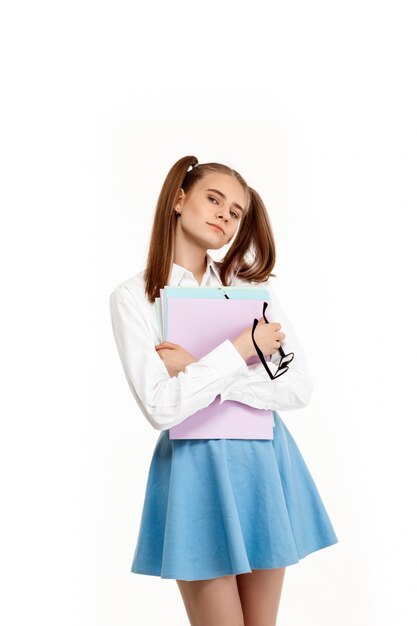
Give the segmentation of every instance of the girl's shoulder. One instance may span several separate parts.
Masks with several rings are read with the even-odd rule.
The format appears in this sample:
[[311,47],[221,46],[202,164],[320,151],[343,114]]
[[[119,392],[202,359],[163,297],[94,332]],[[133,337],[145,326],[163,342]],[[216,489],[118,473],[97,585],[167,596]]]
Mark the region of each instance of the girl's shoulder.
[[234,277],[232,281],[232,286],[245,287],[250,287],[262,289],[266,288],[270,288],[273,283],[270,281],[274,281],[273,277],[269,277],[267,280],[260,282],[252,281],[248,280],[244,280],[238,277]]
[[139,307],[146,310],[150,307],[152,308],[154,305],[149,303],[146,297],[145,288],[145,270],[143,269],[115,286],[110,295],[110,300],[115,299],[127,303],[136,304],[135,308]]
[[121,307],[131,315],[133,319],[140,319],[144,320],[149,329],[154,332],[157,327],[157,319],[156,304],[149,302],[146,295],[145,288],[145,268],[132,276],[116,285],[110,295],[110,309]]
[[145,295],[145,289],[144,276],[145,270],[143,269],[134,275],[121,282],[116,285],[111,293],[111,297],[116,294],[122,297],[128,291],[134,298],[140,302],[144,301]]

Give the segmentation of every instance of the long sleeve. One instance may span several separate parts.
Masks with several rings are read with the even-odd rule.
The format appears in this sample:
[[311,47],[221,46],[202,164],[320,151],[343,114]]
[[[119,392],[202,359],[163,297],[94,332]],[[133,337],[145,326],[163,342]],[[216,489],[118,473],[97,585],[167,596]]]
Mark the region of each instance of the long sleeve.
[[[286,336],[281,345],[285,353],[294,352],[294,358],[289,364],[289,369],[276,379],[270,379],[262,363],[258,363],[248,366],[239,377],[229,376],[227,386],[221,394],[220,405],[226,400],[235,400],[259,409],[282,410],[287,410],[303,408],[309,403],[313,389],[313,381],[309,372],[304,352],[290,322],[277,297],[273,282],[270,276],[266,284],[270,294],[270,302],[265,312],[268,322],[280,323],[282,331]],[[276,372],[281,356],[278,350],[267,363],[272,373]]]
[[156,430],[166,430],[179,423],[199,410],[208,406],[224,389],[230,376],[238,377],[247,370],[246,362],[228,338],[197,361],[188,365],[178,376],[171,377],[162,360],[156,351],[153,339],[141,304],[130,290],[125,285],[118,285],[110,295],[109,304],[113,331],[118,351],[126,378],[135,399],[145,417]]

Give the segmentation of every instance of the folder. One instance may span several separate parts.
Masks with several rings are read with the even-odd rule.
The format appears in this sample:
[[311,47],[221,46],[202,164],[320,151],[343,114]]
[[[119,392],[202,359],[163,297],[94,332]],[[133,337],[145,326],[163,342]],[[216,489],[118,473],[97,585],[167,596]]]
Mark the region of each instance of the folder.
[[[240,334],[244,329],[252,326],[254,318],[262,318],[263,303],[270,299],[268,290],[257,288],[225,287],[178,287],[166,286],[160,293],[160,302],[157,307],[158,317],[164,339],[181,345],[198,359],[205,355],[226,339],[232,340]],[[213,438],[272,439],[274,423],[272,410],[254,408],[242,402],[227,400],[220,402],[219,394],[210,405],[196,412],[169,430],[169,439],[209,439]],[[249,365],[260,362],[259,356],[254,355],[245,362]]]

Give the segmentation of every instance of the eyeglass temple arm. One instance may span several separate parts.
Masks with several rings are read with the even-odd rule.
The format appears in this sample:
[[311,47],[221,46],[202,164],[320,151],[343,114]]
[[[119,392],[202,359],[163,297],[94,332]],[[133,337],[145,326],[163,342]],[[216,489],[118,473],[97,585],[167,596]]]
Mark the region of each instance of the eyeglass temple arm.
[[[288,367],[286,365],[283,372],[279,365],[277,371],[275,374],[272,374],[266,363],[264,356],[262,352],[256,343],[254,336],[255,329],[259,322],[259,320],[255,318],[253,322],[252,333],[252,340],[258,355],[271,380],[276,378],[287,371]],[[266,323],[269,323],[265,315],[265,311],[268,305],[268,301],[263,301],[263,316]],[[279,345],[279,351],[282,357],[286,356],[283,348]]]

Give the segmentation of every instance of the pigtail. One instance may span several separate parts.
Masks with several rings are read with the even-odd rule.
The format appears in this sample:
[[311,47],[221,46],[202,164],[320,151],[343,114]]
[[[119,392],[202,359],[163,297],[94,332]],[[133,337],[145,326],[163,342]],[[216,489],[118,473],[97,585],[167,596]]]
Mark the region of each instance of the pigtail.
[[271,222],[264,203],[258,193],[253,188],[248,187],[250,199],[248,210],[242,220],[233,243],[219,267],[223,284],[230,285],[234,277],[258,283],[266,281],[271,276],[276,276],[272,273],[276,260],[276,251]]

